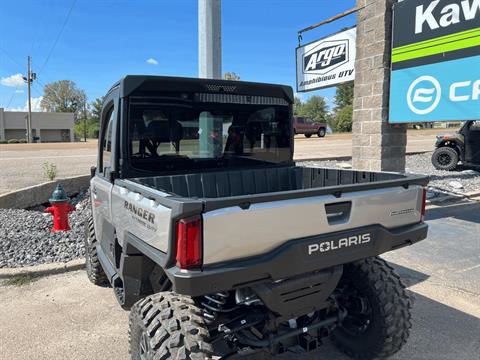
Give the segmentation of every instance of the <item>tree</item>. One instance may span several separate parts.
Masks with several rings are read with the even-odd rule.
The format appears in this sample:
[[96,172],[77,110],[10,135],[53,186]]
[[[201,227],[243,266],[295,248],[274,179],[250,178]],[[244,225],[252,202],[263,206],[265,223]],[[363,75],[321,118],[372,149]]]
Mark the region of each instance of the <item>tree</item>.
[[302,115],[303,105],[304,105],[300,97],[294,96],[293,112],[295,116],[300,116]]
[[88,138],[98,138],[99,132],[99,122],[98,120],[93,118],[89,118],[86,123],[82,119],[75,124],[74,127],[74,132],[77,137],[82,138],[83,138],[85,133],[85,129],[86,129],[86,133]]
[[353,101],[354,85],[353,81],[351,82],[343,83],[338,85],[336,89],[336,94],[334,98],[335,107],[335,111],[337,111],[343,108],[348,105],[352,105]]
[[325,116],[325,121],[327,124],[331,129],[335,129],[336,123],[335,114],[331,112],[327,112]]
[[87,133],[89,138],[98,138],[99,131],[100,125],[100,120],[103,102],[104,96],[97,98],[92,102],[90,104],[90,112],[87,124]]
[[352,129],[353,98],[354,95],[354,82],[349,82],[337,85],[336,94],[334,98],[335,107],[334,110],[334,130],[341,132],[350,132]]
[[238,75],[234,72],[226,72],[225,74],[224,72],[223,78],[226,80],[232,80],[236,81],[240,80],[240,76]]
[[321,96],[316,95],[310,97],[303,105],[301,108],[301,114],[311,119],[315,122],[325,122],[328,113],[327,109],[327,105],[325,99]]
[[78,121],[78,122],[74,124],[74,132],[75,136],[81,139],[83,139],[85,133],[85,129],[87,129],[87,138],[88,136],[88,122],[86,125],[84,121]]
[[101,119],[100,118],[102,107],[104,96],[97,98],[91,103],[91,118],[96,120],[98,121]]
[[40,105],[43,110],[54,112],[71,112],[75,113],[78,120],[82,119],[83,112],[86,104],[87,98],[85,92],[77,87],[73,81],[69,80],[61,80],[47,84],[44,88],[44,94]]
[[90,118],[88,121],[88,130],[87,128],[88,136],[91,138],[98,138],[99,134],[100,125],[99,120],[98,120],[94,118]]
[[335,130],[341,132],[351,132],[352,128],[352,122],[353,106],[350,104],[345,106],[336,112],[335,117]]

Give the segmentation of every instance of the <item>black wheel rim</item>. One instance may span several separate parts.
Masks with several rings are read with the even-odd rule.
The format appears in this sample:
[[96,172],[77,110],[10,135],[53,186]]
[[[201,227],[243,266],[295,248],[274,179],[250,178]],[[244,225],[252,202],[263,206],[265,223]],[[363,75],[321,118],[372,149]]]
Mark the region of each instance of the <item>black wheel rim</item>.
[[148,356],[150,349],[149,340],[147,334],[144,332],[142,332],[140,339],[139,345],[140,353],[140,359],[143,360],[147,360],[149,359]]
[[438,155],[438,159],[437,160],[439,164],[443,166],[447,166],[450,164],[452,160],[450,155],[446,153],[443,153]]
[[342,287],[339,289],[339,293],[337,298],[339,305],[347,311],[347,315],[341,324],[341,328],[347,333],[352,336],[360,336],[368,330],[373,320],[373,314],[372,307],[368,298],[365,293],[356,287],[351,283],[344,283]]

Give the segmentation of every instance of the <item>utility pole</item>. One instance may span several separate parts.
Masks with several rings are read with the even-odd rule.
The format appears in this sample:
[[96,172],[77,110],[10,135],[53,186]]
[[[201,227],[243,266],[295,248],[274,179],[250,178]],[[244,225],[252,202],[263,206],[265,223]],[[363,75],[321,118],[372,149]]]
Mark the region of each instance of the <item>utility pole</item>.
[[221,0],[198,0],[198,26],[199,48],[199,78],[207,78],[220,79],[222,78],[221,43]]
[[36,74],[31,72],[31,58],[32,57],[28,56],[27,61],[27,77],[23,77],[24,80],[27,84],[28,104],[27,127],[27,134],[26,139],[28,143],[32,143],[32,128],[31,107],[31,84],[36,78]]
[[87,102],[85,98],[84,103],[84,141],[86,144],[87,140]]
[[[198,0],[198,24],[199,54],[199,78],[221,79],[222,75],[221,52],[221,0]],[[200,151],[204,156],[211,157],[216,157],[220,155],[222,150],[222,136],[217,136],[222,133],[222,118],[213,116],[209,114],[202,113],[199,118],[200,136]]]

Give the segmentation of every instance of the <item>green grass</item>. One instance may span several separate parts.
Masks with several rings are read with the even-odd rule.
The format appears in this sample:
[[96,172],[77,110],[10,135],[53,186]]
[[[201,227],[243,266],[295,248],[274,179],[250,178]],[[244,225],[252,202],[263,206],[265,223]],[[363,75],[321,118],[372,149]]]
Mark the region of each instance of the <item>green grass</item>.
[[39,276],[24,274],[19,274],[21,275],[16,275],[6,280],[2,283],[2,285],[9,286],[24,286],[32,283],[38,280]]

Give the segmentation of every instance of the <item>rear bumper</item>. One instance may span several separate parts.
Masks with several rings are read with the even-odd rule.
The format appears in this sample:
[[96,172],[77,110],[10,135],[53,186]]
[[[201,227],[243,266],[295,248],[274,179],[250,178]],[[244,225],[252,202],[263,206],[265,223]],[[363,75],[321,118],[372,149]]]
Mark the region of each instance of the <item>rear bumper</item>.
[[292,240],[268,253],[253,257],[205,266],[202,270],[192,271],[181,270],[177,267],[172,267],[165,269],[168,276],[172,282],[173,288],[177,293],[193,296],[197,296],[246,286],[268,281],[284,279],[298,275],[339,265],[374,256],[412,244],[426,238],[428,227],[425,222],[393,229],[387,229],[379,225],[363,227],[354,230],[337,232],[318,236]]

